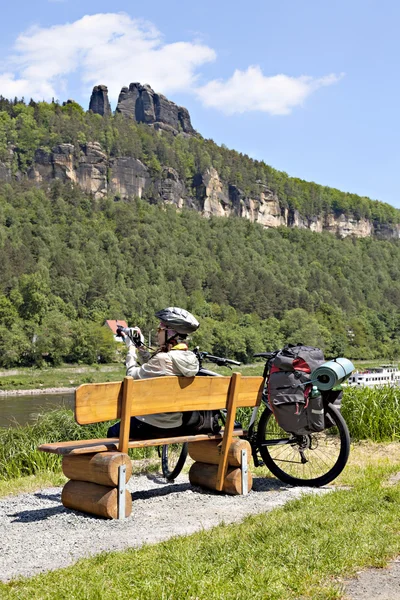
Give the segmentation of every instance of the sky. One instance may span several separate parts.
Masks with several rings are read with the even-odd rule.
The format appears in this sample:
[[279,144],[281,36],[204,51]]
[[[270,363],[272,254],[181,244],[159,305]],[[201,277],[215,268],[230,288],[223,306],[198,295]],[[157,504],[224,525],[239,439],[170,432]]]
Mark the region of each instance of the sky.
[[108,86],[111,105],[115,108],[120,89],[132,82],[148,83],[156,91],[189,110],[193,126],[205,137],[266,163],[295,177],[386,202],[400,209],[400,178],[397,174],[400,156],[400,73],[400,2],[396,0],[244,0],[169,0],[148,2],[68,0],[22,0],[12,3],[0,0],[0,95],[11,98],[24,96],[26,100],[74,99],[87,109],[93,85],[104,84]]

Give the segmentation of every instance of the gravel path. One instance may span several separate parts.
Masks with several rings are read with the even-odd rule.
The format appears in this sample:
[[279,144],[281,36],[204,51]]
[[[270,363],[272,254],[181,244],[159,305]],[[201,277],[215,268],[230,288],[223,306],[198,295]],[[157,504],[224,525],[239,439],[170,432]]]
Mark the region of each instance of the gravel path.
[[169,483],[156,474],[131,478],[128,489],[132,492],[133,504],[132,516],[123,521],[111,521],[89,516],[64,508],[61,503],[61,488],[49,488],[33,493],[11,496],[0,500],[0,580],[6,581],[19,576],[32,576],[38,573],[73,565],[78,559],[105,551],[120,550],[130,547],[138,547],[145,543],[155,543],[177,535],[186,535],[204,529],[208,529],[222,522],[229,523],[242,520],[245,516],[269,511],[305,493],[326,493],[330,487],[320,489],[288,487],[275,479],[255,478],[252,491],[246,496],[229,496],[203,490],[189,484],[187,475],[182,475],[173,483]]
[[390,563],[388,568],[382,569],[370,569],[360,572],[356,578],[346,583],[345,588],[346,593],[351,600],[400,600],[400,557]]
[[[20,576],[30,577],[39,573],[66,567],[75,563],[79,559],[106,551],[122,550],[131,547],[138,547],[146,543],[156,543],[177,535],[187,535],[203,529],[208,529],[223,522],[228,523],[241,521],[248,515],[267,512],[307,493],[326,493],[333,488],[294,488],[283,484],[276,479],[254,478],[252,491],[246,496],[230,496],[207,491],[189,484],[187,475],[182,475],[173,483],[168,483],[159,475],[144,475],[131,478],[127,488],[132,492],[133,504],[132,515],[124,521],[100,519],[64,508],[61,503],[61,488],[48,488],[36,492],[11,496],[0,500],[0,580],[5,582]],[[400,557],[384,569],[372,569],[361,571],[355,579],[345,582],[346,597],[350,600],[400,600]]]

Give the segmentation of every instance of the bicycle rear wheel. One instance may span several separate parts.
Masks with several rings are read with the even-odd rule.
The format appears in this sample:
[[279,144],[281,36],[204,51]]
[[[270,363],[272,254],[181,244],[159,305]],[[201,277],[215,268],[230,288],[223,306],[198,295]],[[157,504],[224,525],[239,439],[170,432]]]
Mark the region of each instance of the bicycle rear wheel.
[[325,412],[332,419],[334,426],[321,432],[298,436],[289,434],[279,427],[270,409],[266,408],[261,416],[257,434],[257,445],[263,460],[270,471],[283,482],[297,486],[309,486],[316,487],[326,485],[335,479],[342,471],[347,463],[350,447],[350,438],[347,426],[341,414],[333,405],[329,404]]
[[165,478],[169,481],[174,480],[180,473],[186,460],[188,452],[188,443],[181,444],[177,444],[163,445],[161,457],[162,471]]

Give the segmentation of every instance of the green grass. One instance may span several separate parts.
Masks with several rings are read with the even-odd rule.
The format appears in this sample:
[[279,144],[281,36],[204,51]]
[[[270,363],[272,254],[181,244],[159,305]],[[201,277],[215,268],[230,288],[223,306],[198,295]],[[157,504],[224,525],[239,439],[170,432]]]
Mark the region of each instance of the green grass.
[[387,560],[400,552],[399,519],[400,485],[383,485],[389,477],[400,469],[400,460],[394,461],[392,457],[378,460],[375,453],[368,465],[361,468],[358,463],[350,466],[341,483],[352,483],[351,489],[340,489],[320,497],[306,496],[270,513],[249,517],[239,525],[222,526],[186,537],[175,538],[159,544],[125,552],[104,553],[90,559],[81,560],[73,567],[0,585],[0,598],[5,599],[110,600],[115,598],[153,600],[173,600],[184,598],[203,600],[211,599],[260,600],[331,600],[342,598],[341,578],[350,576],[364,566],[384,566]]
[[0,498],[7,496],[31,492],[48,487],[61,487],[68,481],[59,469],[56,471],[45,471],[28,476],[24,476],[19,478],[4,479],[0,479]]
[[[342,597],[341,578],[350,576],[364,566],[384,566],[387,560],[400,553],[400,521],[398,508],[400,500],[400,485],[386,485],[388,478],[400,470],[400,447],[398,443],[386,445],[365,443],[353,445],[349,464],[334,484],[350,487],[319,497],[306,496],[270,513],[248,518],[240,525],[222,526],[187,537],[180,537],[155,545],[119,553],[106,553],[80,561],[72,567],[0,585],[0,599],[81,600],[114,599],[173,600],[187,597],[192,600],[222,599],[301,600],[334,600]],[[105,436],[109,423],[82,427],[75,423],[72,412],[63,409],[46,413],[33,425],[0,430],[0,495],[26,491],[47,485],[61,485],[65,479],[60,472],[60,457],[36,451],[37,444],[47,442]],[[344,392],[342,411],[348,423],[353,439],[386,440],[398,441],[400,436],[400,404],[397,391],[392,388],[370,389],[347,388]],[[138,450],[133,458],[141,458],[146,468],[159,468],[160,464],[154,448]],[[239,368],[245,375],[261,375],[261,365]],[[105,381],[105,373],[95,369],[78,375],[84,377],[100,375],[98,381]],[[108,372],[112,380],[123,377],[123,366],[120,374]],[[270,476],[266,469],[260,469],[256,474]],[[239,418],[245,421],[249,414],[244,411]],[[59,369],[67,376],[69,368]],[[217,369],[224,374],[230,374],[229,370]]]

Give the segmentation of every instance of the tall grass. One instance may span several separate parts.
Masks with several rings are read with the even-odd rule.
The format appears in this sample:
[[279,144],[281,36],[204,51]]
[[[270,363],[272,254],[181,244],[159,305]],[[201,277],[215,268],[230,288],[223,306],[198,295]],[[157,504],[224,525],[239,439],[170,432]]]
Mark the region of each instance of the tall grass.
[[[30,425],[7,428],[0,428],[0,481],[33,475],[46,471],[57,472],[61,471],[61,461],[60,456],[40,451],[37,448],[40,444],[73,440],[103,438],[107,437],[108,427],[114,422],[107,422],[81,426],[76,423],[72,411],[65,409],[58,409],[38,415],[35,423]],[[129,455],[134,459],[148,458],[156,455],[157,450],[153,447],[129,450]]]
[[30,425],[7,428],[0,428],[0,479],[7,479],[21,477],[44,471],[59,471],[61,462],[59,456],[37,450],[37,446],[44,443],[92,438],[106,437],[108,424],[104,423],[87,426],[79,426],[74,420],[72,410],[59,409],[39,415],[35,423]]
[[342,407],[342,414],[346,421],[349,428],[350,434],[353,440],[369,440],[377,442],[390,441],[400,441],[400,388],[395,388],[388,386],[377,388],[357,388],[347,387],[344,391]]
[[[110,423],[104,423],[82,426],[77,425],[70,410],[59,409],[39,415],[35,424],[10,428],[0,428],[0,480],[7,480],[36,474],[47,471],[59,472],[61,468],[60,456],[36,450],[39,445],[45,443],[106,437]],[[342,413],[348,425],[353,440],[370,440],[375,442],[400,441],[400,389],[388,387],[379,388],[345,388],[342,406]],[[131,458],[141,459],[157,456],[155,447],[130,451]],[[246,426],[250,417],[251,409],[238,411],[237,419]]]

